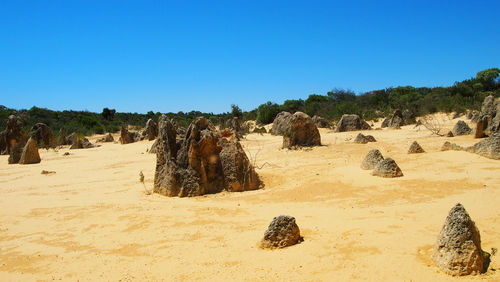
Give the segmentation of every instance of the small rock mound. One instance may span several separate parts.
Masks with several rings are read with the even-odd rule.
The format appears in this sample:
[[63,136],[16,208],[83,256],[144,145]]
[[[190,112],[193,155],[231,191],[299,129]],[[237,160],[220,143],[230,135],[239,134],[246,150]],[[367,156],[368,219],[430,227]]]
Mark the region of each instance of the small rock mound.
[[314,122],[318,128],[328,128],[329,126],[329,124],[327,120],[320,116],[316,115],[312,117],[312,118]]
[[439,235],[434,250],[433,259],[437,266],[450,275],[459,276],[482,273],[487,269],[488,262],[484,260],[490,254],[485,255],[481,248],[481,243],[479,231],[467,212],[461,204],[456,204],[450,211]]
[[46,124],[42,123],[37,123],[32,127],[31,131],[31,135],[34,140],[39,148],[55,148],[55,138],[52,131]]
[[389,127],[400,127],[406,125],[404,121],[402,110],[396,109],[393,114],[389,116],[382,122],[381,126],[382,128]]
[[302,112],[295,112],[288,120],[291,126],[287,126],[288,131],[284,132],[283,139],[283,148],[291,148],[305,146],[321,146],[321,139],[319,131],[314,122],[308,115]]
[[264,236],[260,243],[260,247],[263,248],[273,249],[276,248],[282,248],[294,245],[300,242],[302,239],[300,235],[300,230],[295,221],[294,217],[283,215],[277,216],[279,217],[274,217],[267,230],[265,231]]
[[464,121],[460,120],[459,120],[454,127],[452,131],[452,132],[454,136],[465,135],[469,134],[473,131],[472,130]]
[[155,139],[158,135],[158,125],[151,119],[149,119],[147,120],[145,129],[142,133],[142,138],[150,141],[155,140]]
[[371,128],[369,124],[358,116],[359,115],[351,114],[344,114],[341,118],[336,127],[335,132],[344,132],[348,131],[365,130],[371,130]]
[[452,131],[449,131],[446,135],[446,137],[454,137],[454,133],[453,135]]
[[361,144],[365,144],[369,142],[376,142],[376,139],[371,135],[366,135],[366,136],[361,133],[359,133],[356,137],[353,142],[356,143]]
[[131,132],[124,126],[122,126],[120,132],[120,143],[123,144],[127,144],[135,142],[141,139],[137,133],[138,132]]
[[391,178],[404,176],[401,170],[394,160],[391,158],[387,158],[377,163],[374,170],[372,173],[372,175],[378,176],[386,178]]
[[79,135],[73,134],[72,134],[70,138],[72,138],[70,140],[71,144],[70,149],[84,149],[93,148],[94,146],[87,138],[78,136]]
[[456,150],[465,150],[462,147],[454,143],[452,143],[448,141],[447,141],[442,145],[441,150],[441,151]]
[[272,129],[271,127],[270,133],[274,135],[282,135],[286,132],[288,132],[290,128],[290,124],[289,119],[291,118],[292,114],[288,112],[280,112],[276,117],[273,122]]
[[408,154],[420,153],[424,153],[425,152],[423,148],[419,145],[417,141],[414,141],[411,145],[408,151]]
[[370,151],[369,152],[366,156],[362,162],[361,167],[362,169],[369,170],[374,169],[378,163],[384,160],[384,158],[381,153],[378,149],[374,149]]
[[114,139],[111,133],[108,133],[107,135],[97,140],[97,142],[114,142]]

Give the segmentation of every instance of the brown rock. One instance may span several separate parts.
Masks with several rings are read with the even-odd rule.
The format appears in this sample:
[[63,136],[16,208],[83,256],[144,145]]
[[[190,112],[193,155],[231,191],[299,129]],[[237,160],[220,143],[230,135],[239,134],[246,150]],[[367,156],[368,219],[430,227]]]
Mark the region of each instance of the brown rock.
[[292,114],[288,112],[280,112],[276,117],[273,122],[273,124],[270,133],[274,135],[284,135],[285,132],[289,132],[291,123],[290,125],[289,119],[292,117]]
[[423,148],[415,141],[411,144],[411,145],[408,151],[408,154],[420,153],[424,153],[425,152]]
[[312,118],[314,122],[318,128],[328,128],[329,126],[329,124],[327,120],[320,116],[314,115]]
[[460,120],[459,120],[454,127],[452,131],[454,136],[463,135],[467,135],[471,133],[472,131],[472,130],[464,121]]
[[369,142],[376,142],[376,139],[371,135],[366,135],[366,136],[361,133],[359,133],[356,137],[353,142],[356,143],[361,144],[365,144]]
[[[20,147],[23,148],[26,143],[27,139],[26,133],[23,129],[21,120],[15,115],[10,115],[7,120],[6,129],[0,133],[0,154],[10,155],[16,144],[20,142]],[[14,152],[15,155],[19,152]],[[19,151],[19,145],[17,148]]]
[[460,276],[472,274],[478,274],[484,272],[488,267],[484,267],[489,263],[485,259],[489,254],[485,255],[481,248],[480,234],[474,222],[461,204],[456,204],[450,211],[447,217],[440,233],[434,249],[433,259],[437,266],[447,273],[454,276]]
[[42,123],[37,123],[32,127],[31,132],[32,137],[36,143],[39,148],[55,148],[55,138],[52,131],[51,130],[46,124]]
[[158,126],[152,119],[148,119],[148,120],[146,123],[146,127],[142,134],[143,138],[148,140],[150,141],[155,140],[158,134]]
[[367,170],[374,169],[378,163],[384,160],[384,158],[381,153],[378,149],[374,149],[370,151],[369,152],[366,156],[362,162],[361,167],[363,169]]
[[401,170],[394,160],[391,158],[387,158],[377,163],[374,170],[373,169],[372,175],[387,178],[401,177],[403,174]]
[[319,131],[314,122],[307,114],[300,112],[295,112],[288,120],[290,126],[285,127],[289,130],[284,132],[283,139],[283,148],[292,148],[306,146],[321,146],[321,139]]
[[338,123],[335,132],[355,131],[358,130],[370,130],[371,128],[369,124],[367,123],[357,115],[353,114],[349,115],[348,114],[344,114]]
[[37,146],[36,147],[36,142],[31,138],[30,138],[23,149],[22,154],[19,161],[19,164],[31,164],[40,163],[41,161]]
[[302,237],[300,235],[300,230],[295,221],[294,217],[283,215],[274,218],[267,229],[264,234],[264,238],[260,241],[260,247],[269,249],[282,248],[294,245],[302,241]]
[[165,116],[161,116],[159,123],[159,133],[157,151],[157,160],[154,184],[154,192],[168,196],[195,196],[227,190],[231,191],[236,190],[240,191],[260,188],[260,183],[240,146],[232,143],[237,141],[224,141],[219,133],[209,120],[201,117],[192,122],[183,138],[178,140],[174,123]]

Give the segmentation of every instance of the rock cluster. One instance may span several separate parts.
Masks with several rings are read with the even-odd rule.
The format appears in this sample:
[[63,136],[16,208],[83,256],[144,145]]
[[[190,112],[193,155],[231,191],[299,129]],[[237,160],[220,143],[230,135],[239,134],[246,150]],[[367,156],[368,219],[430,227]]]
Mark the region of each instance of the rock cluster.
[[159,119],[159,130],[158,143],[156,147],[157,160],[154,183],[154,192],[164,195],[184,197],[189,196],[197,196],[210,193],[216,193],[224,190],[229,191],[239,191],[254,190],[260,188],[262,183],[246,155],[237,140],[227,140],[221,136],[212,123],[203,117],[198,118],[192,122],[184,135],[177,136],[176,125],[164,115]]
[[371,135],[364,135],[361,133],[359,133],[356,137],[353,142],[356,143],[361,144],[365,144],[369,142],[376,142],[376,139]]
[[481,241],[479,231],[467,212],[461,204],[456,204],[450,211],[441,230],[434,248],[433,259],[437,266],[450,275],[459,276],[482,273],[486,271],[489,263],[488,258],[490,256],[481,249]]
[[423,148],[419,145],[417,141],[414,141],[410,146],[409,151],[408,149],[408,154],[423,153],[425,152]]
[[283,132],[283,148],[293,148],[305,146],[321,146],[321,139],[319,131],[314,122],[308,115],[302,112],[296,112],[289,118],[287,120],[288,125],[284,127],[286,131]]
[[453,150],[460,151],[465,151],[473,153],[492,159],[500,160],[500,134],[494,134],[489,137],[484,139],[477,143],[472,146],[467,147],[463,147],[453,143],[445,142],[441,148],[441,151]]
[[31,132],[31,136],[35,141],[38,147],[41,148],[55,148],[55,139],[52,131],[46,124],[42,123],[37,123],[32,127]]
[[464,121],[460,120],[459,120],[454,127],[452,131],[452,132],[454,136],[465,135],[469,134],[473,131],[472,130]]
[[283,215],[277,216],[279,217],[274,217],[267,230],[265,231],[264,236],[260,243],[260,247],[269,249],[282,248],[294,245],[300,242],[303,239],[300,235],[300,230],[295,221],[294,217]]
[[358,130],[370,130],[371,128],[369,124],[358,116],[359,115],[351,114],[344,114],[339,121],[335,130],[335,132],[355,131]]

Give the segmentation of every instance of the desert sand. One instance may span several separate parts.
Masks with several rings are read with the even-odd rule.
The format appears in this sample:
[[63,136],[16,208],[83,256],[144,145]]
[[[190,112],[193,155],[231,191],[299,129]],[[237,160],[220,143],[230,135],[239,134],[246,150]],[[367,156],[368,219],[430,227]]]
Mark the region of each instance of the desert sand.
[[[384,281],[474,281],[479,280],[500,281],[498,254],[492,257],[490,268],[486,274],[458,278],[449,276],[438,269],[431,260],[433,247],[448,212],[457,202],[462,203],[480,230],[483,250],[500,247],[500,161],[465,152],[451,151],[440,152],[440,147],[446,140],[462,145],[471,145],[479,141],[471,135],[450,138],[433,135],[422,126],[418,129],[411,125],[398,130],[390,129],[363,131],[374,136],[378,142],[365,144],[351,143],[359,132],[336,133],[328,129],[320,129],[323,146],[298,150],[281,150],[282,136],[250,134],[242,143],[265,184],[262,190],[238,193],[224,193],[192,198],[169,198],[155,194],[147,195],[145,189],[152,190],[156,156],[145,152],[154,141],[143,141],[131,144],[103,143],[101,147],[82,150],[40,150],[42,163],[30,165],[7,165],[7,156],[0,156],[0,281],[62,280],[77,281],[103,280],[118,281],[204,280],[329,281],[363,280]],[[305,240],[301,244],[278,250],[261,250],[257,245],[271,220],[281,214],[294,216]],[[395,160],[404,173],[403,177],[390,179],[371,176],[369,171],[360,169],[361,162],[368,151],[375,148]],[[441,120],[445,134],[458,120],[441,114],[435,117]],[[427,152],[422,154],[406,154],[410,144],[416,140]],[[145,174],[145,187],[139,180],[140,170]],[[41,175],[42,170],[55,171],[55,174]],[[91,142],[102,136],[92,136]]]

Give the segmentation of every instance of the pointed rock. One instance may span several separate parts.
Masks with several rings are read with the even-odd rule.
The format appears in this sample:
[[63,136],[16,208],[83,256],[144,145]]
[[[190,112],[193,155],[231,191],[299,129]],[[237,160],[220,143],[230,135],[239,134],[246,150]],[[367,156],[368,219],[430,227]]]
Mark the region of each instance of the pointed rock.
[[260,243],[260,248],[282,248],[294,245],[301,241],[300,230],[295,221],[294,217],[283,215],[274,218],[265,232],[264,237]]
[[421,146],[415,141],[411,144],[411,145],[408,151],[408,154],[420,153],[424,153],[425,152]]
[[456,204],[450,211],[439,235],[434,250],[433,259],[437,266],[450,275],[459,276],[482,273],[487,267],[489,254],[482,252],[481,245],[480,234],[474,222],[461,204]]
[[452,132],[454,136],[463,135],[471,134],[472,130],[464,121],[461,120],[460,119],[454,127]]
[[19,164],[31,164],[40,163],[41,161],[38,149],[36,145],[36,142],[31,138],[30,138],[23,149],[21,157],[20,156]]
[[401,170],[394,160],[391,158],[386,158],[378,163],[375,167],[374,172],[373,170],[372,175],[388,178],[400,177],[404,175],[403,174]]
[[361,167],[363,169],[367,170],[374,169],[376,165],[380,162],[384,160],[384,158],[381,153],[378,149],[374,149],[370,151],[369,152],[366,156],[362,162]]

